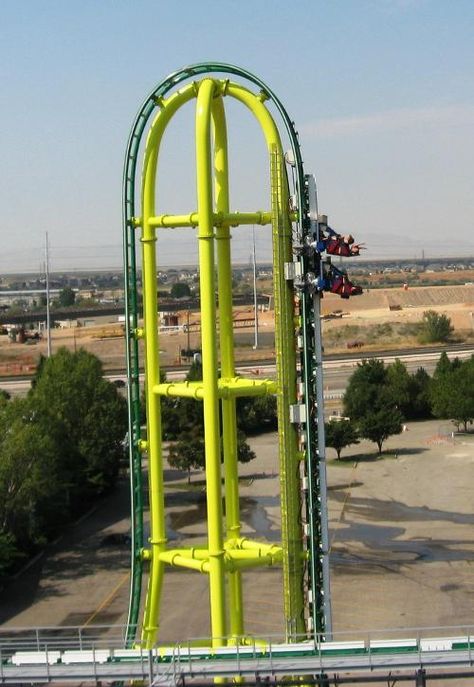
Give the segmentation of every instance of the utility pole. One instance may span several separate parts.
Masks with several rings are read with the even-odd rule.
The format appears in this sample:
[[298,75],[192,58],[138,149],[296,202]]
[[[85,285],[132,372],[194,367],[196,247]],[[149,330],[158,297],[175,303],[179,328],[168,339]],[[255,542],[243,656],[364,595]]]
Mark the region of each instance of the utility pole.
[[186,355],[189,356],[190,354],[190,307],[188,304],[187,315],[187,330],[186,328],[187,334],[187,348]]
[[50,315],[50,300],[49,277],[49,249],[48,232],[46,232],[45,237],[45,264],[46,296],[46,320],[47,342],[47,358],[51,357],[51,338]]
[[253,348],[256,350],[258,347],[258,314],[257,291],[257,278],[256,255],[255,232],[255,225],[252,225],[253,249],[253,279],[254,301],[254,344]]

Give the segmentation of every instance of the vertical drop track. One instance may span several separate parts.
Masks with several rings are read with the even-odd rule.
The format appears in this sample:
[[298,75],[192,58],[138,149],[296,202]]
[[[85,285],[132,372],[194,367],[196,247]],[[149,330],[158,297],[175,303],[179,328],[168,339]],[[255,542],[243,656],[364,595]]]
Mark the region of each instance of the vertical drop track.
[[[274,244],[279,221],[282,231],[290,231],[286,250],[284,239],[276,248],[284,253],[273,261],[280,273],[280,310],[277,314],[277,393],[279,400],[280,451],[288,450],[297,457],[294,463],[279,459],[289,474],[281,475],[284,589],[286,633],[289,641],[316,633],[328,638],[331,632],[326,491],[320,303],[321,292],[312,288],[306,274],[322,274],[321,257],[317,251],[306,251],[305,246],[319,237],[316,189],[313,177],[305,176],[297,132],[284,107],[272,91],[256,76],[236,66],[218,63],[200,63],[175,72],[157,86],[143,103],[134,122],[127,145],[123,181],[123,219],[129,424],[129,443],[132,525],[131,581],[127,636],[128,646],[135,642],[141,613],[141,593],[144,559],[142,454],[147,448],[147,439],[141,439],[139,340],[146,335],[139,327],[140,311],[139,305],[137,255],[137,217],[142,210],[136,201],[139,148],[152,119],[168,95],[183,82],[217,73],[236,76],[258,87],[260,101],[269,100],[277,110],[291,146],[293,171],[292,208],[286,208],[288,188],[281,187],[287,173],[280,153],[269,151],[272,182],[272,217]],[[221,209],[228,212],[228,198],[221,197]],[[227,352],[227,367],[233,371],[233,356]],[[220,277],[219,293],[228,292]],[[294,361],[293,370],[284,369],[289,359]],[[226,235],[225,229],[216,228],[221,237]],[[231,528],[238,528],[238,522],[231,522]],[[231,409],[233,401],[223,404]],[[240,88],[234,85],[236,98]]]

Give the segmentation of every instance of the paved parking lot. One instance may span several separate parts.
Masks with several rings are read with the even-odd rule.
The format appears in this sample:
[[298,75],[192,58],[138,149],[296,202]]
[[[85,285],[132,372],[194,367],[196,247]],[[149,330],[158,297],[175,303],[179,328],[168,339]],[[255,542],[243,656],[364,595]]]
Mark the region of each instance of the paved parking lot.
[[[357,634],[370,629],[470,624],[474,622],[474,436],[451,436],[451,425],[434,421],[408,424],[408,431],[387,441],[385,455],[377,460],[374,445],[364,442],[343,451],[343,460],[338,462],[330,449],[328,453],[329,511],[330,522],[333,620],[334,630]],[[93,513],[70,529],[38,562],[21,575],[0,595],[0,622],[5,626],[118,624],[125,621],[128,602],[128,550],[126,541],[109,535],[128,532],[128,484],[123,482],[115,494],[104,500]],[[280,535],[276,436],[270,433],[250,440],[258,459],[242,467],[241,501],[243,533],[261,540],[279,541]],[[161,639],[170,641],[209,634],[207,579],[197,573],[169,570],[164,581]],[[282,633],[281,571],[272,569],[244,573],[247,631],[262,635]],[[205,494],[201,486],[190,492],[182,489],[183,480],[173,470],[166,473],[168,532],[184,546],[204,540]],[[202,474],[193,474],[194,484],[202,480]]]

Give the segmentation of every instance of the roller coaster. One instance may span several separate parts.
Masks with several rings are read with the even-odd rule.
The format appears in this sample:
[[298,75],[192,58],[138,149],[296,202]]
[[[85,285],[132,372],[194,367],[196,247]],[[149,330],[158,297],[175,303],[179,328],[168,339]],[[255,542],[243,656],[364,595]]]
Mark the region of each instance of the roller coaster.
[[[9,684],[93,680],[145,680],[148,684],[183,685],[187,679],[222,682],[223,678],[238,678],[239,682],[282,678],[286,684],[339,684],[410,681],[425,686],[427,676],[455,680],[473,676],[474,640],[472,628],[457,628],[457,635],[433,637],[429,632],[406,638],[335,639],[332,629],[328,545],[320,303],[325,290],[347,298],[361,293],[342,269],[331,264],[331,256],[357,256],[363,246],[331,229],[326,216],[319,214],[314,176],[305,174],[297,132],[280,100],[259,78],[236,66],[203,62],[175,72],[159,84],[140,107],[128,141],[123,182],[123,208],[130,464],[132,517],[132,555],[130,600],[127,628],[116,627],[118,639],[110,634],[111,628],[78,627],[70,638],[68,628],[39,628],[0,637],[0,683]],[[182,383],[163,381],[159,360],[156,239],[158,229],[179,227],[194,230],[198,242],[201,320],[202,380]],[[229,228],[247,225],[272,225],[275,320],[276,379],[247,379],[236,374],[233,338],[231,237]],[[189,398],[203,405],[204,417],[207,518],[207,545],[182,549],[168,546],[165,520],[161,402],[164,397]],[[276,545],[251,540],[241,535],[238,488],[236,398],[275,394],[277,402],[282,543]],[[267,145],[270,181],[269,209],[239,212],[230,209],[226,120],[224,99],[232,98],[251,111],[260,125]],[[189,208],[182,215],[156,214],[155,191],[160,145],[167,126],[178,110],[195,98],[197,209]],[[175,646],[163,646],[159,632],[161,590],[166,566],[195,570],[209,577],[211,639],[194,642],[182,640]],[[270,564],[283,567],[284,637],[277,640],[249,636],[245,629],[241,571]],[[140,341],[144,347],[146,431],[142,437],[139,373],[142,366]],[[145,488],[143,473],[147,459],[151,537],[145,542],[144,530]],[[144,601],[140,595],[145,575],[149,577]],[[284,155],[281,134],[289,141],[290,150]],[[142,272],[143,294],[138,293],[139,268]],[[140,181],[138,167],[143,149],[143,169]],[[216,333],[217,309],[220,323]]]
[[[305,174],[297,131],[281,101],[258,77],[233,65],[203,62],[177,71],[160,83],[145,100],[133,124],[127,148],[123,185],[124,256],[126,277],[127,350],[132,511],[132,576],[127,638],[130,647],[136,642],[141,619],[140,645],[150,649],[158,639],[160,597],[165,567],[172,566],[195,570],[209,577],[212,644],[216,648],[226,639],[246,643],[242,594],[242,571],[259,566],[282,565],[283,572],[284,623],[287,642],[315,633],[331,637],[331,612],[328,549],[320,300],[325,290],[347,298],[362,292],[339,267],[332,265],[331,256],[358,256],[361,246],[350,236],[342,236],[328,226],[327,217],[318,214],[315,177]],[[159,360],[156,239],[160,228],[188,227],[198,241],[201,319],[202,381],[171,383],[162,382]],[[275,321],[276,381],[247,379],[236,375],[232,317],[231,229],[244,225],[271,225],[272,233]],[[189,398],[203,404],[207,511],[207,545],[190,549],[168,548],[164,511],[161,401],[164,397]],[[282,544],[264,544],[241,536],[238,487],[236,397],[276,394],[277,402]],[[228,151],[225,100],[233,99],[249,110],[259,124],[267,145],[270,191],[267,210],[237,212],[231,210],[228,174]],[[168,124],[182,106],[196,99],[195,125],[197,209],[187,207],[183,214],[157,214],[155,194],[160,147]],[[149,461],[150,541],[144,542],[142,456]],[[139,340],[144,342],[145,356],[146,438],[142,438],[139,377]],[[138,245],[141,249],[143,326],[139,326]],[[145,602],[140,601],[145,565],[148,569],[148,584]],[[141,146],[144,150],[141,182],[137,175]],[[291,145],[284,155],[280,129]],[[216,333],[217,302],[220,326]]]

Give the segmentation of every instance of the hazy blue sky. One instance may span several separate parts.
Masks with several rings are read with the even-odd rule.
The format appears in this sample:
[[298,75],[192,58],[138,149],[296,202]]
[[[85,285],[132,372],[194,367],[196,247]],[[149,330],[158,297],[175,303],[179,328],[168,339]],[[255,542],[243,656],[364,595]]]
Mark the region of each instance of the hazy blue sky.
[[[124,150],[131,123],[144,97],[167,74],[186,64],[207,60],[235,63],[259,75],[280,97],[298,126],[307,171],[317,174],[320,204],[335,228],[351,232],[368,243],[367,257],[428,255],[474,254],[474,192],[472,183],[474,159],[474,1],[468,0],[187,0],[0,0],[0,58],[1,232],[0,271],[37,270],[41,261],[45,231],[49,232],[53,268],[120,265],[121,253],[121,180]],[[236,106],[230,108],[233,206],[241,210],[267,207],[264,150],[258,130]],[[171,132],[165,148],[159,203],[161,211],[190,211],[194,202],[194,174],[192,168],[192,111],[191,107]],[[168,232],[160,244],[165,263],[192,257],[192,249],[183,250],[183,238]],[[236,257],[247,261],[251,246],[248,232],[237,230]],[[265,232],[258,232],[258,258],[267,259]]]

